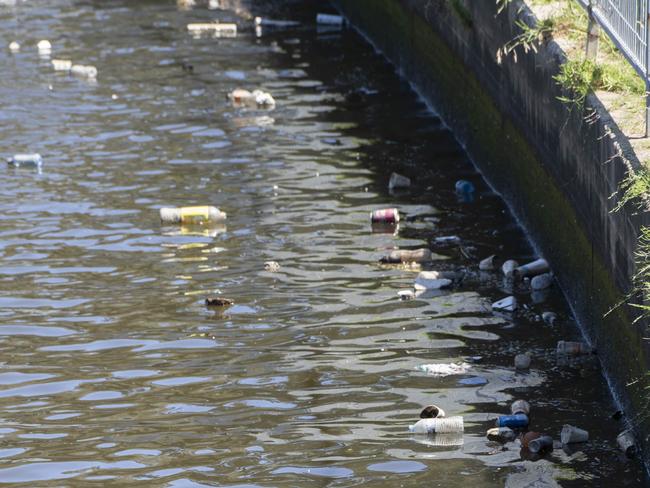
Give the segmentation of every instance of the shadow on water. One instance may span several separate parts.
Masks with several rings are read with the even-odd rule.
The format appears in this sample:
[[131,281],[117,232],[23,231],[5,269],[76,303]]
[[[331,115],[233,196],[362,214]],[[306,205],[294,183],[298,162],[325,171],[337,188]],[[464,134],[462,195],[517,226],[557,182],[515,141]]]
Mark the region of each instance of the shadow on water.
[[[314,26],[317,1],[229,2],[81,2],[58,0],[0,6],[0,42],[21,41],[20,53],[0,52],[0,125],[5,152],[40,151],[45,161],[42,174],[6,168],[0,204],[0,356],[4,364],[0,376],[0,482],[81,487],[94,480],[106,484],[148,483],[157,486],[422,485],[522,486],[534,479],[559,477],[561,486],[607,485],[642,486],[641,466],[619,459],[614,440],[622,425],[609,419],[614,407],[595,358],[558,366],[554,352],[556,342],[579,334],[557,287],[540,297],[515,288],[522,310],[513,317],[492,314],[488,304],[513,292],[497,272],[478,273],[477,262],[491,253],[525,262],[535,255],[498,196],[489,190],[452,135],[373,49],[355,32]],[[557,450],[540,460],[522,459],[518,442],[503,446],[485,440],[485,432],[516,396],[530,400],[532,427],[557,437],[565,422],[588,429],[593,440],[572,450]],[[393,247],[415,248],[429,245],[437,259],[427,268],[468,271],[460,286],[400,302],[397,292],[411,287],[419,269],[380,265],[377,259]],[[160,206],[212,203],[229,213],[226,227],[212,229],[159,227],[157,213]],[[434,403],[466,420],[463,436],[417,438],[407,432],[423,405]],[[33,46],[42,37],[52,40],[53,56],[98,66],[97,82],[54,72]],[[238,86],[269,90],[278,102],[274,111],[230,106],[225,95]],[[237,38],[191,37],[186,24],[216,20],[239,23]],[[398,207],[404,216],[397,232],[372,233],[368,213],[382,207]],[[298,27],[254,29],[252,16],[300,20]],[[412,178],[411,189],[391,195],[386,185],[393,170]],[[473,201],[460,201],[453,188],[457,179],[467,179],[477,187]],[[235,299],[231,308],[207,310],[202,301],[210,293]],[[529,350],[535,355],[530,372],[515,372],[513,355]],[[560,319],[551,326],[539,318],[543,311],[554,310]],[[276,273],[263,269],[268,259],[281,263]],[[461,244],[436,241],[436,237],[459,236]]]

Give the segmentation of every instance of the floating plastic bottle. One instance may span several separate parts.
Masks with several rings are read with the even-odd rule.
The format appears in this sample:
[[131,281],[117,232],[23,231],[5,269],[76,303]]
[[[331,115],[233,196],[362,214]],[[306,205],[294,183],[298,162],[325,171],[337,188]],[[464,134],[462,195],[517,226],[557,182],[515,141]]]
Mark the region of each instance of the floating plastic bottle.
[[70,71],[72,67],[72,61],[70,60],[56,59],[52,59],[51,62],[52,66],[55,71]]
[[508,260],[503,263],[502,268],[501,268],[503,273],[506,278],[512,278],[514,275],[514,271],[518,266],[518,262],[514,260]]
[[432,261],[431,260],[432,255],[430,250],[425,248],[412,250],[396,250],[385,256],[379,260],[383,263],[411,263],[409,262],[420,263]]
[[543,290],[549,288],[552,284],[553,280],[553,276],[549,273],[544,273],[533,277],[530,283],[531,289],[536,291]]
[[449,433],[464,432],[464,422],[462,416],[453,416],[455,417],[441,418],[427,418],[419,420],[416,424],[409,426],[409,430],[414,433],[421,434],[444,433]]
[[459,194],[469,194],[474,193],[475,189],[474,185],[470,182],[466,180],[458,180],[455,184],[455,191]]
[[344,22],[344,18],[342,16],[338,15],[327,14],[319,13],[316,18],[316,22],[319,24],[338,26],[343,26]]
[[202,224],[223,222],[227,217],[226,213],[221,211],[215,207],[211,206],[196,206],[192,207],[166,208],[160,208],[160,217],[163,224]]
[[7,159],[7,163],[11,166],[17,167],[22,167],[35,168],[40,169],[42,166],[42,159],[41,155],[37,153],[31,154],[16,154],[12,157]]
[[70,73],[75,75],[95,79],[98,72],[96,66],[86,65],[72,65],[70,69]]
[[204,33],[208,33],[215,37],[237,37],[237,25],[233,23],[192,23],[187,25],[188,31],[194,35],[198,36]]
[[632,430],[626,430],[619,434],[616,439],[617,443],[619,447],[625,454],[629,458],[633,458],[636,454],[636,442]]
[[593,349],[587,344],[583,342],[565,341],[558,341],[557,346],[557,353],[563,355],[574,355],[589,354],[593,352]]
[[548,272],[550,268],[547,261],[543,259],[538,259],[536,260],[518,267],[514,270],[514,274],[518,277],[533,276]]
[[507,415],[498,417],[496,421],[496,426],[499,427],[522,428],[528,426],[529,422],[528,416],[525,414],[516,414],[514,415]]

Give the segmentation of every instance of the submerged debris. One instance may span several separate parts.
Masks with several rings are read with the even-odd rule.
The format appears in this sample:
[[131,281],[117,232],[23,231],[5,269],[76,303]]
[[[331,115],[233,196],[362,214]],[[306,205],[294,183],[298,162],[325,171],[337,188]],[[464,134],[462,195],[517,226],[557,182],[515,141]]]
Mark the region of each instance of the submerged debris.
[[276,107],[276,102],[270,93],[258,89],[251,91],[239,88],[237,88],[228,94],[228,97],[234,105],[244,105],[255,108],[263,108],[272,109]]

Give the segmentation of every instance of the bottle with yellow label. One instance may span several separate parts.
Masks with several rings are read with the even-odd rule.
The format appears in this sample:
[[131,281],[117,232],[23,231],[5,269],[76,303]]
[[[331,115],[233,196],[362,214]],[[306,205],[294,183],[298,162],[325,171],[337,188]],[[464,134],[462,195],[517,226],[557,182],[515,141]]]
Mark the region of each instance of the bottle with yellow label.
[[164,208],[160,208],[160,216],[162,224],[185,224],[183,225],[219,223],[226,220],[226,213],[213,206],[194,206],[192,207]]

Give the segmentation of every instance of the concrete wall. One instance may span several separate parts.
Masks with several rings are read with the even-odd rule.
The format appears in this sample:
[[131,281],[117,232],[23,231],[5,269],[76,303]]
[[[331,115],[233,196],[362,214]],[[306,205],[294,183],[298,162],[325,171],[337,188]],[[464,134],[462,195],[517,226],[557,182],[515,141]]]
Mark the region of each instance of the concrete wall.
[[[625,174],[628,165],[638,165],[628,143],[595,97],[589,97],[586,109],[573,108],[557,99],[564,94],[553,78],[565,56],[552,40],[535,53],[518,52],[518,62],[509,57],[500,64],[496,62],[496,51],[517,35],[516,18],[533,25],[533,16],[518,0],[512,2],[504,12],[497,14],[496,0],[335,0],[342,12],[389,58],[433,105],[463,144],[488,181],[501,193],[544,257],[549,260],[586,336],[598,349],[606,374],[615,393],[629,413],[649,412],[646,374],[650,352],[645,341],[646,329],[631,323],[630,310],[624,306],[605,316],[623,297],[630,287],[630,278],[634,271],[634,255],[640,218],[631,208],[612,213],[617,200],[612,198]],[[644,437],[650,430],[647,421],[639,420],[636,426]],[[586,118],[595,108],[597,117]]]

